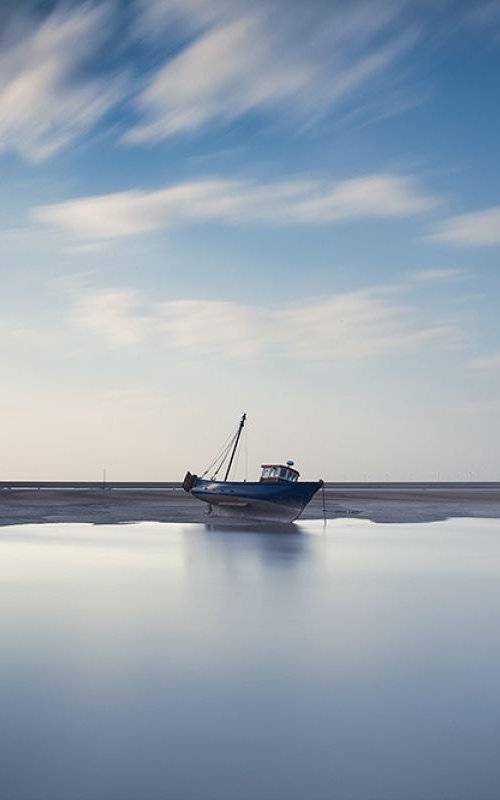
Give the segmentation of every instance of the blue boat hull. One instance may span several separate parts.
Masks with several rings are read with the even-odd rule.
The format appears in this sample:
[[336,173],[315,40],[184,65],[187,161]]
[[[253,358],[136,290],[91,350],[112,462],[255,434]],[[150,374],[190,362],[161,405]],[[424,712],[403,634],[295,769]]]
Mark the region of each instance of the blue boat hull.
[[290,482],[286,481],[270,482],[228,482],[211,481],[195,478],[190,490],[194,497],[209,504],[221,514],[239,518],[288,522],[297,519],[313,496],[323,485],[323,481],[311,482]]

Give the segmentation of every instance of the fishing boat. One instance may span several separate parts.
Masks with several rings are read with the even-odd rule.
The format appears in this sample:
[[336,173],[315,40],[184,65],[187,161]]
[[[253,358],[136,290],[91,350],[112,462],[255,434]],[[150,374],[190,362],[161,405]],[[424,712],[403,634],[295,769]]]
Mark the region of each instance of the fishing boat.
[[[278,463],[261,464],[262,473],[259,481],[234,481],[229,478],[247,415],[243,414],[236,431],[228,440],[214,461],[200,477],[187,471],[182,487],[195,498],[209,504],[208,512],[220,515],[253,520],[270,520],[278,522],[290,522],[298,518],[314,495],[323,485],[323,481],[307,482],[299,481],[300,474],[294,467],[294,461],[288,461],[284,464]],[[220,480],[216,477],[227,463],[224,478]],[[206,477],[212,469],[216,469],[210,478]]]

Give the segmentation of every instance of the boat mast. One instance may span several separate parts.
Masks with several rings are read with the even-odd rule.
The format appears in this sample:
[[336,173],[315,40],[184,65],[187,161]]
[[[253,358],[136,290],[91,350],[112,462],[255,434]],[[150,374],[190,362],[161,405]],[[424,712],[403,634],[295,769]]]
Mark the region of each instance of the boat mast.
[[246,417],[246,413],[244,413],[240,421],[239,425],[231,455],[225,475],[224,481],[227,481],[229,474],[233,461],[241,434],[243,428],[245,423]]

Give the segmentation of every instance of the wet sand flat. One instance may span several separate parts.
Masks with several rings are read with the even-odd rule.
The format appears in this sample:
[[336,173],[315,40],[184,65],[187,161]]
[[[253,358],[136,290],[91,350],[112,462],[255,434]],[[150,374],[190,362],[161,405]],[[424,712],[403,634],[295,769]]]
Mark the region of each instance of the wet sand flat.
[[[134,522],[143,520],[165,522],[207,522],[207,506],[186,494],[178,484],[112,484],[104,488],[94,484],[4,484],[0,488],[0,525],[60,522],[86,522],[98,524],[108,524]],[[324,513],[329,519],[354,517],[384,523],[436,521],[456,517],[500,518],[500,483],[421,483],[417,484],[387,483],[326,484],[324,495],[320,491],[303,512],[302,519],[321,519]]]

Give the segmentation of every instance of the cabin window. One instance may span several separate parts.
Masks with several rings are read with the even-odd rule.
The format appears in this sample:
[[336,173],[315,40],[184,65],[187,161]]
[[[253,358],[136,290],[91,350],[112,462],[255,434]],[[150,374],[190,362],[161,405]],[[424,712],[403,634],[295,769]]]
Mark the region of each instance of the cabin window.
[[268,466],[262,468],[262,472],[261,479],[276,479],[276,478],[292,482],[296,482],[298,479],[298,474],[293,470],[286,467],[278,466]]

